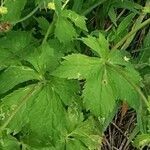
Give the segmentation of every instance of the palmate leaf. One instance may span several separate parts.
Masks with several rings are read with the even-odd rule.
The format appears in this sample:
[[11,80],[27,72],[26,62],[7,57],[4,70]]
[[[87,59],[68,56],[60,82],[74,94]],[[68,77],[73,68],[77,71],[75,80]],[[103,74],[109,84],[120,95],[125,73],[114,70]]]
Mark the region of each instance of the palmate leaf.
[[7,32],[6,36],[0,39],[0,68],[2,69],[6,69],[0,75],[0,94],[4,93],[10,90],[17,85],[24,82],[31,80],[40,80],[41,78],[39,74],[37,72],[30,68],[25,66],[24,65],[23,67],[21,62],[28,56],[29,51],[32,52],[30,48],[32,47],[31,44],[31,40],[34,41],[34,38],[32,37],[30,32],[17,31],[13,31],[8,33]]
[[94,122],[90,121],[92,120],[88,120],[86,121],[85,121],[78,125],[76,129],[73,131],[71,131],[73,132],[69,135],[73,137],[73,139],[71,138],[67,140],[66,145],[66,149],[68,150],[73,149],[71,150],[76,150],[77,148],[80,149],[86,150],[87,148],[93,150],[100,148],[101,138],[98,134],[98,133],[93,134],[93,130],[95,130],[91,127],[94,127]]
[[[77,148],[87,149],[87,147],[94,150],[99,146],[99,140],[96,139],[101,139],[97,131],[95,133],[95,123],[93,119],[88,119],[83,118],[83,115],[79,115],[80,113],[75,114],[72,110],[72,114],[70,111],[66,112],[66,108],[73,102],[76,101],[76,94],[79,90],[79,87],[77,81],[62,79],[54,77],[50,75],[51,71],[56,67],[54,62],[56,62],[57,58],[52,48],[50,48],[49,44],[46,43],[41,46],[43,47],[38,47],[35,52],[32,50],[31,55],[27,55],[24,59],[25,61],[29,62],[32,68],[21,66],[9,66],[5,71],[1,73],[2,90],[6,90],[1,93],[8,91],[15,86],[23,82],[31,80],[38,80],[38,82],[34,84],[30,85],[24,85],[24,87],[17,89],[11,91],[11,93],[1,99],[0,108],[0,133],[3,134],[6,130],[8,135],[5,137],[1,136],[1,141],[5,141],[0,145],[3,150],[6,146],[6,144],[10,143],[7,148],[13,146],[17,149],[21,145],[26,148],[31,149],[38,149],[40,150],[47,149],[61,150],[67,148],[69,150],[72,145],[74,150]],[[16,139],[9,138],[10,134],[18,136],[19,141],[16,141]]]
[[1,131],[5,129],[6,125],[9,132],[15,134],[21,132],[22,136],[20,137],[20,141],[34,149],[35,148],[51,148],[60,150],[66,148],[69,150],[72,145],[72,149],[74,150],[78,147],[83,147],[83,149],[90,148],[93,150],[100,146],[100,137],[98,131],[97,132],[93,118],[84,121],[83,115],[78,112],[71,109],[66,114],[65,110],[63,106],[64,99],[61,99],[61,95],[55,90],[60,86],[51,82],[45,85],[42,84],[30,86],[20,89],[16,91],[2,99],[2,102],[0,107],[1,111],[0,119],[1,125]]
[[[63,61],[61,66],[53,72],[53,76],[54,75],[64,78],[75,79],[86,79],[86,83],[85,84],[83,93],[84,103],[87,109],[91,110],[96,116],[106,117],[112,112],[114,108],[116,103],[115,100],[120,99],[128,102],[130,106],[138,110],[140,104],[139,99],[139,97],[133,86],[130,82],[131,80],[135,85],[139,85],[140,79],[141,79],[139,75],[134,69],[132,65],[124,60],[122,55],[120,52],[116,51],[109,52],[108,49],[105,49],[105,43],[104,45],[101,52],[101,48],[96,50],[106,55],[102,55],[101,54],[102,58],[93,57],[89,57],[84,55],[79,54],[75,54],[64,57],[65,60]],[[92,45],[91,47],[91,40],[90,42],[91,36],[87,41],[86,39],[86,44],[92,48],[94,51],[95,49],[96,48]],[[102,40],[97,42],[99,43],[99,42],[103,43],[103,40]],[[96,43],[96,38],[95,41]]]
[[84,88],[85,88],[83,92],[84,102],[87,108],[88,109],[93,110],[91,111],[95,113],[93,114],[105,116],[110,112],[113,110],[115,103],[116,96],[114,95],[113,90],[115,91],[115,89],[112,89],[108,82],[109,82],[107,79],[107,74],[106,70],[102,64],[102,60],[99,59],[95,57],[96,58],[94,58],[79,54],[75,54],[65,57],[66,61],[64,61],[60,67],[53,73],[57,76],[59,76],[65,78],[65,77],[71,79],[86,79],[86,83]]
[[57,143],[55,143],[59,138],[60,131],[65,124],[65,111],[64,104],[66,105],[70,103],[74,100],[75,93],[77,90],[76,83],[64,80],[57,79],[52,77],[50,83],[44,84],[42,83],[38,85],[28,86],[15,91],[11,94],[3,98],[0,107],[1,112],[0,119],[1,131],[7,127],[10,133],[14,133],[15,134],[19,132],[23,133],[22,141],[32,147],[50,147]]
[[[5,123],[10,117],[12,118],[7,127],[12,131],[10,132],[16,132],[16,133],[22,130],[24,137],[22,140],[29,144],[29,145],[40,146],[46,147],[46,145],[51,146],[56,137],[58,136],[57,131],[59,127],[60,126],[64,124],[65,117],[64,110],[63,106],[59,97],[54,91],[53,87],[49,85],[47,85],[42,88],[42,87],[35,86],[33,91],[33,87],[27,87],[18,91],[15,92],[10,95],[6,96],[2,101],[1,105],[1,109],[4,116],[2,121],[1,119],[2,126],[2,128]],[[55,135],[56,133],[56,136],[52,136]]]

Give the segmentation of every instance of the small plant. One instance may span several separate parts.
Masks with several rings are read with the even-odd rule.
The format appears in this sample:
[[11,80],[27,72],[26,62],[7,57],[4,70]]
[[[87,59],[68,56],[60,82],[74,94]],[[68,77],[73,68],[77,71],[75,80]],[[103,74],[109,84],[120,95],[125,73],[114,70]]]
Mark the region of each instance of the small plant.
[[117,113],[119,108],[122,107],[122,118],[130,108],[136,113],[136,119],[134,129],[127,137],[129,143],[131,143],[135,148],[140,149],[150,145],[150,101],[149,97],[150,93],[149,89],[150,83],[150,32],[149,28],[150,20],[149,16],[150,0],[144,1],[139,0],[137,3],[132,0],[39,0],[1,0],[0,13],[0,149],[5,150],[93,150],[104,149],[103,144],[105,137],[105,132],[108,127]]

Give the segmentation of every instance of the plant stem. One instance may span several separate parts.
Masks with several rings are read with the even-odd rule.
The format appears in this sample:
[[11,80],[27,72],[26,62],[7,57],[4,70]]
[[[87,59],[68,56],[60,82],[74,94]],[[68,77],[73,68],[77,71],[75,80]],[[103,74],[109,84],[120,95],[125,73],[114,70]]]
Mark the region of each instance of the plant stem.
[[148,19],[142,23],[136,28],[130,32],[123,38],[122,37],[121,41],[118,42],[112,49],[112,50],[116,50],[117,49],[129,38],[131,37],[129,36],[131,36],[144,27],[149,24],[150,24],[150,18]]
[[44,38],[42,42],[42,46],[47,40],[50,33],[51,34],[53,32],[55,23],[55,15],[52,22],[49,26],[49,28],[48,28]]
[[26,16],[17,21],[12,22],[13,26],[14,25],[18,23],[22,22],[26,20],[36,13],[37,9],[38,10],[40,6],[39,4],[35,9]]
[[127,77],[125,73],[120,69],[116,67],[109,63],[106,64],[111,67],[111,68],[122,76],[135,90],[139,95],[143,101],[146,105],[148,108],[149,106],[149,104],[147,99],[143,93],[142,93],[141,89],[132,82],[133,81],[128,78],[130,77]]
[[98,1],[97,3],[93,5],[83,12],[82,11],[82,15],[86,15],[90,13],[93,9],[102,4],[107,1],[105,0],[100,0],[102,1]]

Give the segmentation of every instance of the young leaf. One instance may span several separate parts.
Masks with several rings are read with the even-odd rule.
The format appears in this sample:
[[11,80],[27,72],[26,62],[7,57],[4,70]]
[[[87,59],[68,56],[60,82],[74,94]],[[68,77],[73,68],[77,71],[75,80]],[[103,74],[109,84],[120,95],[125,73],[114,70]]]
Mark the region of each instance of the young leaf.
[[93,37],[94,36],[89,36],[86,38],[82,38],[83,43],[87,45],[89,47],[101,57],[106,57],[109,51],[109,46],[108,42],[105,38],[100,32],[99,34],[99,38]]
[[[119,25],[117,29],[117,35],[120,35],[123,34],[125,31],[127,31],[127,28],[130,24],[134,16],[135,16],[135,13],[131,13],[131,14],[129,14],[128,16],[124,18]],[[124,36],[124,35],[123,35]],[[122,37],[122,36],[121,37]]]
[[85,22],[86,18],[85,17],[80,15],[73,11],[69,10],[64,10],[63,12],[62,10],[62,15],[65,17],[69,18],[76,26],[83,30],[88,31],[86,25],[86,20]]
[[117,22],[116,24],[117,19],[115,9],[112,7],[110,8],[108,13],[109,17],[115,26],[117,26]]
[[77,34],[71,22],[69,22],[66,18],[62,17],[59,16],[56,23],[55,34],[55,35],[60,41],[61,42],[67,43],[73,40],[73,39],[77,37]]
[[38,25],[41,29],[42,36],[43,35],[45,35],[50,24],[49,23],[47,19],[43,17],[38,17],[39,18],[36,18],[37,23],[38,21]]
[[123,36],[127,34],[129,29],[129,25],[130,25],[135,15],[135,13],[130,13],[132,14],[127,15],[121,22],[118,26],[118,27],[115,34],[114,42],[116,43],[121,40],[121,38],[125,37]]

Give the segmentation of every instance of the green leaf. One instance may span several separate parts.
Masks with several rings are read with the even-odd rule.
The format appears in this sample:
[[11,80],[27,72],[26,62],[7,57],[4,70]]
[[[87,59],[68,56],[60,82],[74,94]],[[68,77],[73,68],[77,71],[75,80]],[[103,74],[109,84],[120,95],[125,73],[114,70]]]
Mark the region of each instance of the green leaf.
[[[68,115],[67,120],[66,125],[67,123],[67,128],[63,131],[62,136],[63,134],[64,138],[62,138],[63,145],[65,145],[66,149],[68,150],[73,149],[71,150],[75,150],[78,148],[82,149],[81,148],[86,150],[87,148],[93,150],[97,149],[100,147],[101,139],[101,134],[99,130],[97,128],[96,123],[92,117],[89,117],[89,118],[85,120],[82,113],[81,113],[77,107],[69,107],[68,110],[67,117]],[[67,140],[63,141],[65,139]]]
[[34,39],[32,36],[31,32],[21,31],[13,31],[8,33],[7,33],[5,37],[0,38],[0,48],[3,48],[13,50],[15,52],[23,49],[28,46],[31,42],[32,41],[33,43]]
[[113,91],[116,89],[115,86],[113,86],[109,80],[108,76],[107,67],[106,69],[103,65],[95,74],[91,74],[89,78],[86,81],[84,88],[83,95],[84,99],[84,103],[87,109],[91,110],[96,116],[101,116],[105,120],[108,116],[112,112],[114,108],[116,103],[115,101],[117,98],[117,96],[115,92]]
[[[54,78],[51,78],[50,82],[44,85],[42,84],[38,84],[30,86],[25,87],[15,91],[5,97],[1,100],[0,109],[1,110],[0,117],[1,132],[7,128],[10,133],[15,134],[19,133],[22,135],[20,140],[24,143],[31,147],[36,148],[50,148],[60,142],[60,138],[63,138],[63,142],[65,138],[61,131],[67,130],[67,125],[66,121],[67,117],[65,111],[64,105],[69,103],[75,99],[75,92],[78,89],[73,88],[76,84],[73,82],[68,81]],[[69,131],[71,130],[69,125],[68,127]],[[62,92],[62,88],[63,90],[65,92]]]
[[56,11],[57,15],[60,15],[62,10],[61,11],[62,5],[61,0],[54,0],[55,6],[55,13]]
[[18,0],[14,0],[16,1],[11,0],[7,0],[6,2],[5,0],[5,7],[7,7],[8,11],[8,13],[2,17],[2,20],[6,22],[10,22],[13,23],[19,20],[21,15],[21,13],[24,8],[27,1],[28,0],[20,0],[22,1]]
[[[38,70],[36,71],[27,67],[19,66],[10,67],[1,74],[2,78],[3,77],[1,81],[3,86],[1,88],[6,91],[18,84],[26,81],[36,79],[40,81],[37,84],[30,86],[25,85],[25,87],[11,92],[10,94],[1,99],[0,110],[1,110],[0,119],[1,127],[1,131],[8,129],[9,133],[23,135],[20,140],[24,143],[30,147],[34,149],[41,147],[42,148],[48,148],[50,149],[56,145],[60,138],[60,134],[61,130],[65,125],[66,120],[65,107],[63,107],[68,105],[76,99],[76,93],[79,89],[78,83],[75,81],[69,81],[62,79],[56,78],[48,75],[52,68],[49,66],[55,67],[56,63],[53,63],[54,53],[53,49],[49,47],[49,43],[46,43],[40,47],[38,52],[37,48],[35,54],[31,53],[30,57],[26,57],[25,61],[26,60],[32,64],[34,69]],[[40,72],[41,70],[43,74],[41,76]],[[36,74],[38,78],[35,78]]]
[[106,57],[108,54],[109,50],[109,46],[108,42],[105,38],[100,32],[99,34],[99,38],[94,37],[90,36],[86,37],[88,38],[82,38],[83,43],[87,45],[89,47],[101,57]]
[[54,140],[53,134],[56,132],[58,127],[64,124],[63,121],[65,119],[64,114],[64,110],[59,97],[54,91],[53,87],[47,84],[44,88],[36,86],[33,91],[32,88],[34,87],[27,87],[23,89],[16,91],[10,95],[6,96],[2,101],[1,108],[2,112],[4,115],[4,117],[2,121],[2,127],[7,121],[10,117],[12,118],[7,126],[11,131],[12,132],[16,133],[22,130],[24,137],[22,140],[27,144],[36,146],[37,145],[42,145],[44,148],[44,145],[51,145],[52,140]]
[[0,149],[3,150],[10,150],[15,149],[16,150],[20,150],[20,145],[18,141],[12,136],[8,135],[9,136],[5,135],[4,134],[3,139],[0,140]]
[[73,11],[69,10],[64,10],[63,12],[62,10],[62,15],[65,17],[69,18],[76,26],[83,30],[88,31],[86,25],[86,20],[85,22],[86,18],[85,17],[80,15]]
[[124,8],[134,12],[134,13],[138,13],[138,10],[142,9],[143,7],[137,3],[134,2],[129,0],[117,1],[119,0],[116,0],[112,1],[114,7],[119,8]]
[[[137,110],[139,109],[140,104],[139,97],[133,86],[134,83],[136,87],[139,83],[141,79],[139,75],[134,69],[130,63],[125,61],[122,57],[121,53],[113,51],[114,52],[110,52],[109,57],[106,59],[90,57],[79,54],[75,54],[68,56],[67,56],[63,59],[65,59],[57,70],[53,72],[53,76],[54,75],[64,78],[75,79],[86,79],[86,81],[83,92],[84,104],[86,107],[86,109],[91,110],[94,115],[103,117],[105,120],[113,110],[116,105],[116,100],[119,99],[123,100],[128,102],[130,106]],[[130,83],[133,82],[133,84]]]
[[130,13],[132,14],[127,15],[121,22],[118,26],[117,30],[116,30],[114,42],[116,43],[122,39],[128,32],[129,30],[129,26],[131,23],[135,15],[135,13]]
[[20,65],[21,63],[19,58],[10,51],[7,49],[0,48],[0,69],[3,68],[5,68],[10,65]]
[[63,57],[65,53],[76,52],[75,45],[76,47],[76,43],[72,42],[66,43],[62,43],[56,38],[52,39],[51,38],[48,42],[51,48],[55,49],[54,50],[55,55],[59,56],[61,59]]
[[37,73],[33,70],[27,67],[19,66],[12,66],[3,71],[0,75],[0,94],[4,93],[10,90],[17,85],[24,82],[31,80],[40,80],[40,77],[38,73]]
[[69,55],[65,57],[64,56],[65,61],[63,61],[61,67],[57,69],[58,70],[54,71],[55,72],[51,74],[53,74],[57,76],[57,75],[62,78],[75,79],[84,79],[88,77],[89,75],[90,74],[95,72],[99,67],[100,62],[101,62],[98,58],[94,57],[89,57],[85,55],[79,54],[71,54],[73,55]]
[[117,26],[116,22],[117,20],[115,9],[112,7],[111,7],[108,13],[109,17],[115,26]]
[[124,32],[124,30],[126,30],[129,25],[130,24],[132,20],[135,15],[136,14],[132,13],[130,14],[122,20],[117,29],[117,33],[118,35]]
[[82,144],[83,142],[85,146],[92,150],[94,150],[100,148],[101,144],[102,137],[101,134],[97,128],[96,124],[93,118],[88,118],[88,119],[84,121],[81,124],[79,121],[79,125],[76,128],[72,133],[72,136],[81,141],[82,141]]
[[42,35],[45,35],[50,24],[49,23],[47,19],[43,17],[40,17],[36,18],[37,23],[38,21],[38,26],[40,27]]
[[134,146],[138,148],[143,147],[147,145],[147,147],[150,143],[150,134],[142,134],[138,135],[134,141]]
[[41,74],[41,76],[45,76],[43,75],[47,72],[46,71],[52,72],[51,71],[55,69],[58,64],[58,59],[56,55],[55,57],[54,50],[54,49],[50,47],[51,46],[47,43],[44,44],[38,47],[34,48],[34,49],[31,53],[30,51],[30,55],[29,55],[24,59],[31,63],[39,74]]
[[69,43],[67,42],[73,41],[73,39],[77,37],[77,34],[71,22],[66,19],[67,18],[62,17],[58,17],[56,24],[55,32],[55,36],[61,41],[59,42]]
[[144,43],[142,49],[141,48],[141,53],[139,63],[148,63],[150,66],[150,52],[149,54],[150,46],[150,31],[146,36],[144,40]]
[[[115,87],[113,88],[117,90],[113,92],[120,96],[117,97],[123,101],[126,101],[129,105],[129,106],[133,108],[134,108],[137,112],[140,106],[140,99],[138,94],[136,90],[135,92],[134,86],[133,88],[130,84],[125,78],[125,76],[128,78],[129,79],[133,82],[134,82],[135,85],[139,84],[140,79],[141,79],[137,73],[137,72],[133,71],[135,72],[130,72],[130,69],[132,68],[127,68],[123,70],[123,73],[122,75],[121,75],[119,71],[115,70],[112,69],[110,65],[109,70],[109,78],[111,82],[111,84]],[[122,68],[118,67],[120,71],[120,69]],[[123,75],[124,73],[125,75],[126,76]]]
[[65,105],[68,105],[72,103],[72,101],[74,101],[77,96],[77,92],[78,94],[80,87],[79,89],[79,85],[77,81],[72,80],[68,81],[69,80],[63,79],[64,80],[57,78],[53,77],[50,81],[51,81],[51,83],[54,87],[55,91],[60,97]]
[[24,59],[27,54],[28,56],[29,50],[29,48],[31,44],[31,40],[33,42],[34,40],[30,32],[18,31],[8,32],[5,37],[0,38],[0,67],[6,67],[10,65],[18,65],[22,62],[19,62]]

